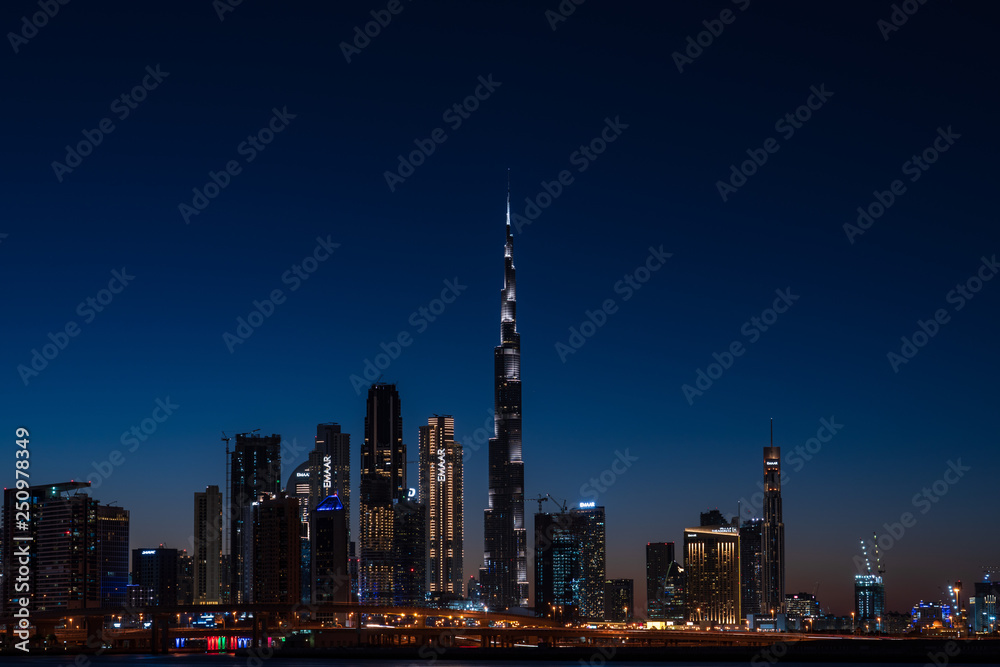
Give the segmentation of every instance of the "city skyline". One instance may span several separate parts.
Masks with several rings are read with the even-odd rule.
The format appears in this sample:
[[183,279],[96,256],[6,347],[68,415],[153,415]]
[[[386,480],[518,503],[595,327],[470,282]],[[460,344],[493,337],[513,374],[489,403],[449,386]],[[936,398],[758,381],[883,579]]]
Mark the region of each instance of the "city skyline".
[[[772,416],[780,449],[787,591],[815,591],[825,611],[850,612],[861,537],[882,537],[887,610],[906,611],[918,600],[940,600],[947,581],[978,581],[1000,544],[990,533],[971,551],[926,550],[926,544],[955,543],[976,528],[968,510],[979,506],[997,464],[993,418],[1000,353],[992,343],[998,310],[991,174],[998,136],[982,78],[997,9],[926,4],[895,31],[881,32],[891,6],[816,8],[725,1],[718,6],[658,6],[646,14],[587,3],[553,24],[537,5],[405,7],[367,46],[346,58],[341,48],[378,8],[358,2],[300,11],[243,4],[220,20],[210,8],[139,8],[117,2],[103,15],[70,5],[9,56],[9,79],[21,102],[12,106],[4,172],[15,193],[0,229],[0,271],[6,282],[4,429],[31,429],[33,483],[92,479],[91,497],[131,511],[131,547],[190,548],[192,493],[225,484],[223,432],[281,433],[282,480],[309,456],[318,423],[336,422],[355,438],[350,463],[357,473],[368,383],[380,379],[398,386],[405,442],[412,454],[428,414],[454,415],[456,440],[465,446],[465,578],[478,572],[495,401],[489,349],[495,347],[501,218],[508,167],[524,330],[524,493],[606,507],[608,579],[644,580],[646,543],[681,542],[702,511],[763,517],[760,458]],[[69,173],[52,170],[108,116],[115,126]],[[352,539],[360,544],[360,474],[351,475]],[[181,212],[208,183],[220,189],[196,215]],[[8,6],[0,22],[15,31],[31,7]],[[697,42],[725,8],[736,20]],[[108,104],[138,89],[136,108]],[[403,164],[429,140],[420,165]],[[635,606],[645,609],[645,586],[636,585]],[[161,498],[184,504],[174,518]],[[281,48],[259,49],[262,33]]]

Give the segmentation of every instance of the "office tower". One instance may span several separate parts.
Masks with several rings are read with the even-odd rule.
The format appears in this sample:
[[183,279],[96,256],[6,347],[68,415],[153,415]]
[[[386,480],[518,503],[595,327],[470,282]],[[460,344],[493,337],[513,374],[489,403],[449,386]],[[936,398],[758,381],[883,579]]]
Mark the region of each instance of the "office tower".
[[96,544],[92,549],[96,553],[98,574],[100,606],[104,608],[119,608],[124,606],[127,600],[127,590],[129,575],[129,511],[120,507],[99,504],[96,500],[91,500],[96,518]]
[[741,617],[746,618],[751,614],[760,615],[765,607],[763,600],[764,593],[763,588],[763,519],[759,518],[751,518],[743,522],[740,528],[741,570]]
[[663,620],[675,625],[683,624],[687,620],[686,605],[686,576],[685,569],[678,562],[672,561],[669,566],[664,582],[662,598],[663,611],[664,615]]
[[606,606],[604,616],[606,621],[626,623],[632,620],[634,613],[634,581],[630,579],[614,579],[605,581],[605,592],[604,597]]
[[192,551],[193,565],[193,597],[196,604],[217,604],[221,603],[221,568],[223,519],[222,510],[222,495],[218,486],[207,486],[205,492],[194,492],[194,534]]
[[232,599],[232,575],[233,571],[231,554],[223,554],[220,560],[220,599],[223,604],[229,604]]
[[231,452],[230,467],[230,492],[229,497],[231,584],[232,603],[244,603],[250,601],[245,597],[253,582],[246,572],[249,565],[249,554],[245,553],[248,542],[248,531],[243,529],[251,506],[263,496],[268,497],[280,493],[280,458],[281,436],[276,434],[265,436],[250,434],[236,434],[236,448]]
[[311,512],[321,501],[335,494],[343,505],[348,525],[348,541],[350,541],[351,496],[350,473],[350,434],[342,432],[339,424],[332,422],[317,424],[317,434],[315,440],[315,448],[308,456],[310,504],[306,511]]
[[577,535],[581,548],[581,574],[579,604],[579,614],[582,619],[601,620],[605,612],[605,565],[606,561],[605,526],[605,507],[593,507],[593,503],[581,503],[581,508],[570,510],[570,514],[574,517],[577,528]]
[[194,603],[193,566],[193,558],[188,554],[187,550],[178,550],[177,563],[177,592],[176,603],[182,605],[190,605]]
[[785,592],[784,538],[784,528],[782,516],[781,483],[781,448],[773,446],[773,419],[771,425],[771,446],[763,448],[764,478],[764,497],[762,538],[763,604],[761,611],[776,614],[784,612]]
[[427,587],[427,541],[426,537],[427,515],[427,505],[408,500],[400,500],[393,507],[394,518],[392,559],[393,563],[393,589],[392,604],[399,606],[419,606],[425,604]]
[[740,589],[740,537],[737,528],[727,525],[685,528],[684,552],[685,556],[684,570],[686,577],[686,613],[690,621],[732,626],[740,623],[741,600]]
[[361,449],[360,493],[360,598],[364,604],[391,605],[393,597],[393,554],[394,502],[406,499],[406,452],[402,437],[402,421],[399,395],[394,384],[375,383],[371,386],[368,393],[364,443]]
[[884,584],[881,576],[874,574],[860,574],[855,576],[855,619],[856,627],[866,632],[875,632],[880,630],[882,618],[885,614],[885,595]]
[[997,630],[1000,617],[997,603],[1000,598],[1000,581],[990,581],[988,575],[986,581],[974,583],[974,593],[975,605],[972,611],[974,632],[984,632],[991,633]]
[[[129,561],[129,513],[124,508],[102,505],[79,490],[89,488],[90,482],[66,482],[22,489],[10,488],[4,490],[3,533],[0,545],[2,556],[2,604],[7,611],[13,610],[12,601],[22,596],[16,588],[18,583],[27,583],[31,594],[31,611],[66,609],[123,607],[126,601]],[[18,503],[27,503],[31,519],[25,531],[17,519]],[[27,546],[28,569],[27,582],[20,581],[21,550]],[[33,538],[25,541],[15,541],[14,536]]]
[[811,617],[817,617],[821,615],[819,603],[815,595],[803,592],[793,594],[786,594],[786,613],[791,616],[795,616],[800,618]]
[[337,495],[331,495],[318,504],[311,514],[310,538],[312,551],[309,571],[311,575],[311,603],[331,602],[351,602],[351,582],[349,569],[348,544],[348,516],[346,507]]
[[247,557],[252,559],[252,567],[246,571],[252,586],[247,592],[247,602],[262,604],[291,604],[301,600],[301,547],[300,542],[301,524],[298,499],[281,494],[275,497],[265,498],[251,505],[252,524],[245,527],[247,535],[251,536]]
[[427,506],[427,520],[429,592],[433,595],[455,598],[462,597],[463,565],[464,506],[463,501],[463,453],[461,444],[454,441],[454,418],[449,415],[436,415],[428,419],[428,424],[419,428],[419,501]]
[[560,618],[578,617],[587,620],[602,620],[605,613],[605,513],[603,507],[588,507],[557,513],[535,515],[535,614],[552,615],[554,609],[561,608]]
[[138,587],[132,594],[134,599],[138,600],[139,606],[175,606],[178,601],[178,582],[179,562],[177,549],[165,548],[161,545],[158,549],[132,549],[132,567],[131,578],[133,586]]
[[666,583],[666,578],[671,564],[674,560],[674,543],[669,541],[664,543],[647,543],[646,550],[646,581],[647,603],[647,619],[652,620],[666,620],[663,595]]
[[300,532],[300,566],[304,574],[300,578],[302,587],[300,593],[302,602],[307,603],[312,600],[311,586],[312,580],[311,573],[311,536],[310,532],[311,520],[311,512],[320,501],[313,501],[311,493],[312,466],[308,460],[296,467],[288,477],[284,491],[287,496],[296,498],[299,502]]
[[504,609],[527,605],[528,594],[526,529],[524,521],[524,474],[522,456],[520,341],[516,326],[516,285],[510,217],[510,195],[508,186],[506,229],[504,284],[501,294],[501,315],[500,344],[494,349],[495,436],[489,440],[488,468],[489,472],[489,506],[484,512],[484,530],[486,578],[482,580],[487,606],[492,609]]
[[[580,594],[578,583],[582,577],[582,551],[576,523],[568,512],[554,513],[539,513],[535,515],[534,528],[534,563],[535,575],[534,606],[536,615],[552,618],[572,619],[577,617]],[[481,570],[481,576],[487,574]]]

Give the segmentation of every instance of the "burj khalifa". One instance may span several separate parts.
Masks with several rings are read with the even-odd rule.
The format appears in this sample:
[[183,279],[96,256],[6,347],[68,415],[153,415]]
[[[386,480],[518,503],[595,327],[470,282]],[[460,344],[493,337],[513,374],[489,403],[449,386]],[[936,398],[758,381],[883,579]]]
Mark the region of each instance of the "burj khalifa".
[[495,436],[489,440],[489,507],[484,511],[485,565],[482,584],[486,602],[490,609],[504,609],[527,605],[528,597],[526,533],[524,510],[524,477],[522,451],[520,353],[520,341],[516,326],[516,284],[510,216],[510,195],[508,186],[506,224],[506,242],[504,250],[504,284],[501,293],[500,345],[494,349]]

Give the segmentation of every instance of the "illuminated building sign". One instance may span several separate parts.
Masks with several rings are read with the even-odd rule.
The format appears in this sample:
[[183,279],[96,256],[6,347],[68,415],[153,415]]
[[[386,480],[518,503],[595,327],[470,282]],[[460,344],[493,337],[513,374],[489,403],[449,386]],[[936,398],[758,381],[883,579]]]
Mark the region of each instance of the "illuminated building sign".
[[305,478],[309,477],[309,473],[305,472],[297,472],[296,475],[297,478]]
[[156,553],[156,551],[154,550],[145,550],[141,552],[141,555],[152,555]]
[[417,490],[414,488],[410,487],[409,489],[408,487],[407,498],[411,499],[415,498],[417,494]]
[[445,474],[446,466],[445,459],[446,453],[444,449],[438,449],[437,454],[438,459],[437,468],[437,481],[441,483],[446,482],[446,472]]
[[323,488],[326,489],[330,488],[332,486],[331,479],[331,455],[325,455],[323,459],[323,463],[324,467],[323,472]]
[[779,461],[775,460],[776,461],[767,461],[766,465],[767,464],[769,466],[777,466],[779,465]]
[[594,508],[596,507],[596,503],[595,501],[592,501],[588,502],[580,502],[579,504],[579,508],[583,509],[590,508]]
[[738,528],[734,527],[720,527],[712,530],[711,532],[716,533],[738,533]]

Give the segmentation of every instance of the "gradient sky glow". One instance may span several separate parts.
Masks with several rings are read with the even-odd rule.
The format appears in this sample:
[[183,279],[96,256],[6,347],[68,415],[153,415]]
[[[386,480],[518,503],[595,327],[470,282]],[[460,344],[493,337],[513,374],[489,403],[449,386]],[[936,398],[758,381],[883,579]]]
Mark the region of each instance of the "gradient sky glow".
[[[492,428],[493,348],[498,342],[507,168],[516,215],[565,169],[574,178],[535,219],[515,232],[522,361],[526,494],[602,503],[607,511],[607,575],[636,579],[636,605],[644,606],[644,552],[647,541],[676,541],[709,508],[731,515],[758,490],[770,417],[784,454],[787,592],[816,591],[825,611],[848,614],[859,539],[911,512],[917,521],[885,552],[887,608],[905,612],[920,598],[938,600],[947,582],[980,580],[983,565],[999,565],[1000,533],[990,527],[998,464],[996,427],[1000,280],[985,282],[971,300],[948,295],[1000,251],[996,225],[995,6],[927,1],[885,40],[876,22],[889,19],[893,3],[585,3],[551,29],[547,2],[409,3],[348,63],[339,46],[387,3],[242,2],[220,21],[209,0],[179,3],[69,3],[26,43],[7,50],[0,268],[3,284],[3,429],[11,451],[17,425],[31,429],[32,482],[84,479],[119,449],[125,458],[92,494],[132,510],[132,546],[185,546],[191,534],[193,492],[224,482],[222,430],[279,433],[293,448],[282,477],[304,460],[319,422],[338,421],[352,437],[355,487],[366,397],[349,380],[404,331],[413,340],[383,373],[400,391],[409,460],[416,460],[417,429],[433,412],[454,414],[457,435],[471,447],[465,470],[466,577],[480,566],[487,471],[484,427]],[[691,405],[680,389],[738,340],[746,351]],[[241,169],[203,211],[186,222],[177,208],[233,159]],[[222,337],[277,288],[286,299],[231,353]],[[770,137],[779,148],[724,202],[716,185]],[[60,182],[51,166],[108,117],[115,128]],[[26,385],[17,369],[72,321],[80,332]],[[896,373],[886,357],[942,308],[948,320]],[[383,175],[440,127],[447,138],[392,191]],[[728,8],[734,19],[682,72],[671,57]],[[564,363],[555,347],[609,298],[615,311]],[[851,244],[844,229],[898,178],[907,189]],[[119,440],[167,398],[179,407],[133,452]],[[284,108],[295,117],[248,163],[240,145]],[[123,119],[111,104],[147,77],[147,66],[169,74]],[[935,143],[939,128],[960,135],[914,182],[903,164]],[[660,247],[672,255],[629,299],[619,284]],[[318,237],[340,245],[296,289],[288,271],[314,253]],[[90,322],[86,306],[122,268],[135,278]],[[791,134],[775,125],[824,85],[830,96]],[[608,119],[628,126],[594,160],[573,155],[607,127]],[[475,93],[481,77],[498,83],[458,127],[446,111]],[[778,289],[799,297],[765,332],[751,333]],[[820,429],[824,419],[844,426],[808,460],[789,458]],[[18,31],[37,3],[17,0],[0,9],[3,32]],[[969,468],[933,504],[917,498],[958,461]],[[625,451],[637,460],[594,498],[591,484]],[[456,300],[423,326],[421,312],[447,289],[446,280],[462,285]]]

